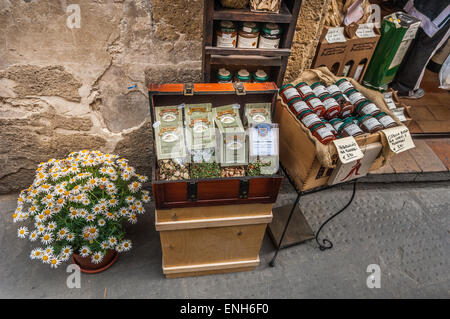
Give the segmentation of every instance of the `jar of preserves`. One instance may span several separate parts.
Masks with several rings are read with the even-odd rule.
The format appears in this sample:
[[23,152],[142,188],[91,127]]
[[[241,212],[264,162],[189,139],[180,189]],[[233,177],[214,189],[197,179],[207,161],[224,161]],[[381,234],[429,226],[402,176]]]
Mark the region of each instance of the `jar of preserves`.
[[304,99],[309,96],[312,95],[314,95],[313,91],[306,82],[301,82],[296,85],[295,86],[295,87],[299,92]]
[[318,116],[313,112],[310,110],[305,110],[299,114],[297,118],[309,129],[310,129],[315,125],[320,123],[321,125],[322,123],[322,122]]
[[339,87],[337,85],[333,84],[331,85],[326,88],[329,94],[333,97],[335,97],[335,95],[342,94],[344,93],[339,89]]
[[341,118],[345,118],[349,116],[353,113],[354,109],[354,105],[342,94],[338,94],[333,98],[339,103],[340,107],[340,111],[339,115]]
[[374,117],[370,115],[362,115],[358,120],[358,124],[363,131],[369,133],[374,133],[382,129],[383,129],[383,125]]
[[374,115],[375,118],[382,124],[384,128],[389,128],[398,126],[398,125],[393,118],[384,112],[379,112],[379,113]]
[[286,103],[291,99],[295,97],[301,97],[299,93],[295,87],[291,84],[285,84],[287,85],[283,85],[280,89],[280,95],[285,103]]
[[333,118],[335,119],[331,119],[329,122],[335,129],[338,134],[339,134],[340,127],[343,125],[343,120],[338,118]]
[[251,76],[249,72],[245,69],[240,69],[242,70],[239,70],[236,76],[236,81],[239,82],[245,82],[243,83],[251,82]]
[[272,23],[266,23],[263,27],[259,42],[258,48],[274,49],[278,49],[281,37],[282,30],[279,26],[279,25]]
[[217,47],[223,47],[232,48],[236,47],[237,37],[237,32],[235,24],[231,21],[221,21],[219,27],[219,28],[216,33],[217,37]]
[[351,90],[356,88],[347,80],[345,79],[341,79],[337,81],[336,84],[339,88],[341,92],[346,93]]
[[238,33],[238,42],[237,47],[240,48],[257,48],[258,41],[259,37],[259,29],[256,23],[254,22],[244,22],[241,27],[241,28]]
[[217,72],[218,83],[231,83],[232,81],[233,76],[231,72],[228,70],[224,68],[220,68]]
[[346,95],[349,99],[351,103],[351,104],[356,105],[366,100],[368,100],[364,95],[355,89],[351,89],[353,90],[349,90]]
[[327,120],[334,118],[338,116],[340,112],[340,106],[336,100],[328,94],[324,95],[321,95],[323,96],[319,99],[322,101],[325,108],[325,112],[323,115]]
[[254,82],[266,82],[268,81],[268,77],[267,73],[263,70],[258,70],[253,74],[253,78]]
[[364,133],[358,125],[354,123],[352,118],[348,118],[343,121],[343,122],[338,131],[340,136],[345,137],[351,136],[355,137],[364,134]]
[[336,136],[338,135],[337,131],[334,127],[334,126],[330,124],[331,123],[326,120],[327,119],[321,118],[323,124]]
[[380,109],[373,103],[368,100],[365,100],[356,105],[356,112],[360,115],[366,115],[366,114],[374,116],[376,114],[380,112]]
[[312,111],[318,115],[320,117],[324,115],[325,111],[325,107],[320,99],[318,99],[313,93],[310,95],[303,99],[308,105]]
[[320,82],[316,82],[312,84],[310,86],[313,92],[319,99],[323,96],[329,94],[329,93],[324,85],[323,86]]
[[305,102],[299,97],[295,97],[290,100],[287,102],[289,108],[293,114],[297,117],[302,112],[310,109],[306,102]]
[[310,128],[310,130],[313,136],[317,138],[321,143],[326,145],[327,144],[333,140],[337,139],[336,138],[334,134],[322,123],[317,124]]

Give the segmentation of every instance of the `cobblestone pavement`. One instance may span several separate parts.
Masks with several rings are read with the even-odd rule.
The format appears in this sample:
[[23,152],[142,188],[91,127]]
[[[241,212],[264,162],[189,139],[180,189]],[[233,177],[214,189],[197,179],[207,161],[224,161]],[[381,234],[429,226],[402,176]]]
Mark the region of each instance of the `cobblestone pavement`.
[[[174,279],[164,279],[161,268],[161,251],[159,237],[154,228],[153,208],[148,206],[148,213],[135,225],[128,227],[128,234],[135,244],[132,251],[120,256],[115,265],[105,272],[95,275],[81,275],[81,289],[68,289],[66,285],[66,264],[55,270],[28,258],[33,243],[16,237],[17,225],[13,224],[10,217],[15,207],[15,195],[0,196],[0,238],[1,242],[0,277],[0,298],[103,298],[106,288],[107,298],[405,298],[409,297],[450,298],[450,215],[450,182],[429,182],[425,183],[374,184],[359,184],[354,202],[347,210],[324,228],[322,234],[333,241],[334,249],[320,252],[314,240],[281,251],[275,268],[267,266],[275,249],[266,234],[260,254],[261,264],[255,271],[219,275]],[[300,204],[308,221],[314,230],[329,216],[343,206],[351,195],[351,185],[305,196]],[[381,269],[381,288],[368,289],[366,282],[369,275],[366,271],[369,264],[378,264]],[[296,197],[285,183],[276,205],[288,204]]]

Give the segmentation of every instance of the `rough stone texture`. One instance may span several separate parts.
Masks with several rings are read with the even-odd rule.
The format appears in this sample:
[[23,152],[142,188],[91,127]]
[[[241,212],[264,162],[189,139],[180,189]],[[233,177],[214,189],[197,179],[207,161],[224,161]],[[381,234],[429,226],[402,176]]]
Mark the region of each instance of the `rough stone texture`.
[[298,77],[302,71],[309,68],[314,57],[319,38],[321,34],[324,24],[325,12],[326,14],[330,1],[331,0],[303,0],[298,18],[292,46],[292,51],[289,60],[284,80],[285,83],[289,83]]
[[[67,20],[73,21],[74,11],[68,10],[69,2],[36,0],[31,1],[9,0],[0,2],[0,98],[0,194],[25,188],[32,180],[37,163],[52,157],[64,157],[68,152],[85,148],[117,153],[130,159],[140,173],[150,174],[152,150],[150,125],[147,121],[149,111],[147,83],[200,81],[201,67],[201,44],[203,0],[192,1],[132,0],[76,1],[80,9],[80,28],[68,28]],[[132,90],[127,88],[136,85]]]

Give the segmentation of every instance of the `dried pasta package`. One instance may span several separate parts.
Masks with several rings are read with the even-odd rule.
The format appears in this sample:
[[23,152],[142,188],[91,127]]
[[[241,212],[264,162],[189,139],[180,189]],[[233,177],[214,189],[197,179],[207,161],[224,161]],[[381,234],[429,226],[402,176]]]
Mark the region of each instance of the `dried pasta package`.
[[271,175],[277,173],[279,169],[279,131],[278,124],[266,123],[261,123],[257,124],[250,124],[248,129],[249,139],[249,162],[247,172],[249,176],[264,175]]
[[[222,169],[222,177],[237,176],[245,176],[245,169],[237,168],[236,166],[246,166],[247,164],[247,151],[246,134],[241,121],[239,113],[240,106],[237,104],[229,105],[213,108],[213,115],[215,123],[218,129],[217,136],[220,162]],[[229,169],[230,166],[235,166],[234,169]]]
[[187,154],[185,137],[183,127],[181,126],[162,126],[161,124],[157,124],[155,128],[155,140],[159,172],[159,179],[164,180],[176,180],[189,179],[189,158]]
[[212,117],[211,104],[198,104],[186,105],[185,110],[186,132],[187,148],[190,156],[191,164],[191,178],[207,178],[220,177],[220,167],[217,161],[217,157],[215,131],[214,122]]

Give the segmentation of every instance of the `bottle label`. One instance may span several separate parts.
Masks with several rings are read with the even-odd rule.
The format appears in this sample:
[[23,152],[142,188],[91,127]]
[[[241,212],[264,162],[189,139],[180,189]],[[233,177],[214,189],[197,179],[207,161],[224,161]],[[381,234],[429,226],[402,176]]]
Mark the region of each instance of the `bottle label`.
[[298,89],[299,90],[305,95],[312,93],[313,93],[313,91],[309,86],[305,85],[303,86],[299,86]]
[[392,117],[388,116],[390,115],[386,115],[384,116],[378,118],[378,119],[381,124],[385,127],[389,126],[390,125],[395,122]]
[[242,36],[239,36],[238,39],[238,43],[237,47],[240,48],[257,48],[258,38],[258,37],[251,38],[247,38]]
[[364,114],[371,114],[377,111],[378,109],[378,108],[374,103],[370,103],[368,104],[361,109],[361,112]]
[[359,92],[356,92],[352,94],[348,97],[351,103],[355,105],[358,101],[366,99],[364,95]]
[[283,92],[284,95],[287,100],[288,98],[288,100],[296,96],[300,96],[299,95],[298,91],[294,88],[289,88],[284,91]]
[[292,106],[296,113],[299,114],[301,112],[305,110],[309,110],[309,106],[303,101],[299,101],[295,103]]
[[232,36],[231,34],[223,33],[222,32],[222,36],[218,36],[217,39],[217,47],[230,47],[234,48],[236,44],[237,37],[236,35]]
[[373,130],[379,123],[375,118],[370,118],[366,120],[363,123],[369,131]]
[[261,35],[259,42],[259,48],[276,49],[278,49],[279,48],[280,38],[276,39],[269,39],[262,36]]
[[344,129],[348,134],[352,136],[359,133],[363,133],[363,131],[355,124],[351,124],[344,128]]
[[311,127],[313,123],[320,122],[320,120],[316,114],[312,113],[302,118],[302,123],[307,127]]
[[313,89],[314,94],[317,96],[321,96],[323,94],[327,94],[328,92],[325,88],[324,86],[319,85]]
[[319,106],[323,105],[321,101],[317,98],[313,98],[308,100],[310,104],[313,108],[319,107]]
[[345,81],[341,83],[338,86],[341,91],[344,92],[350,89],[354,88],[354,87],[349,81]]
[[332,132],[327,128],[325,127],[323,127],[316,130],[316,131],[319,136],[323,139],[330,136],[333,136]]
[[328,93],[331,95],[335,93],[342,93],[339,88],[338,86],[333,84],[333,85],[328,86],[327,89]]
[[323,105],[324,105],[326,110],[327,110],[335,106],[339,106],[340,105],[336,102],[337,101],[331,98],[328,98],[323,101]]

